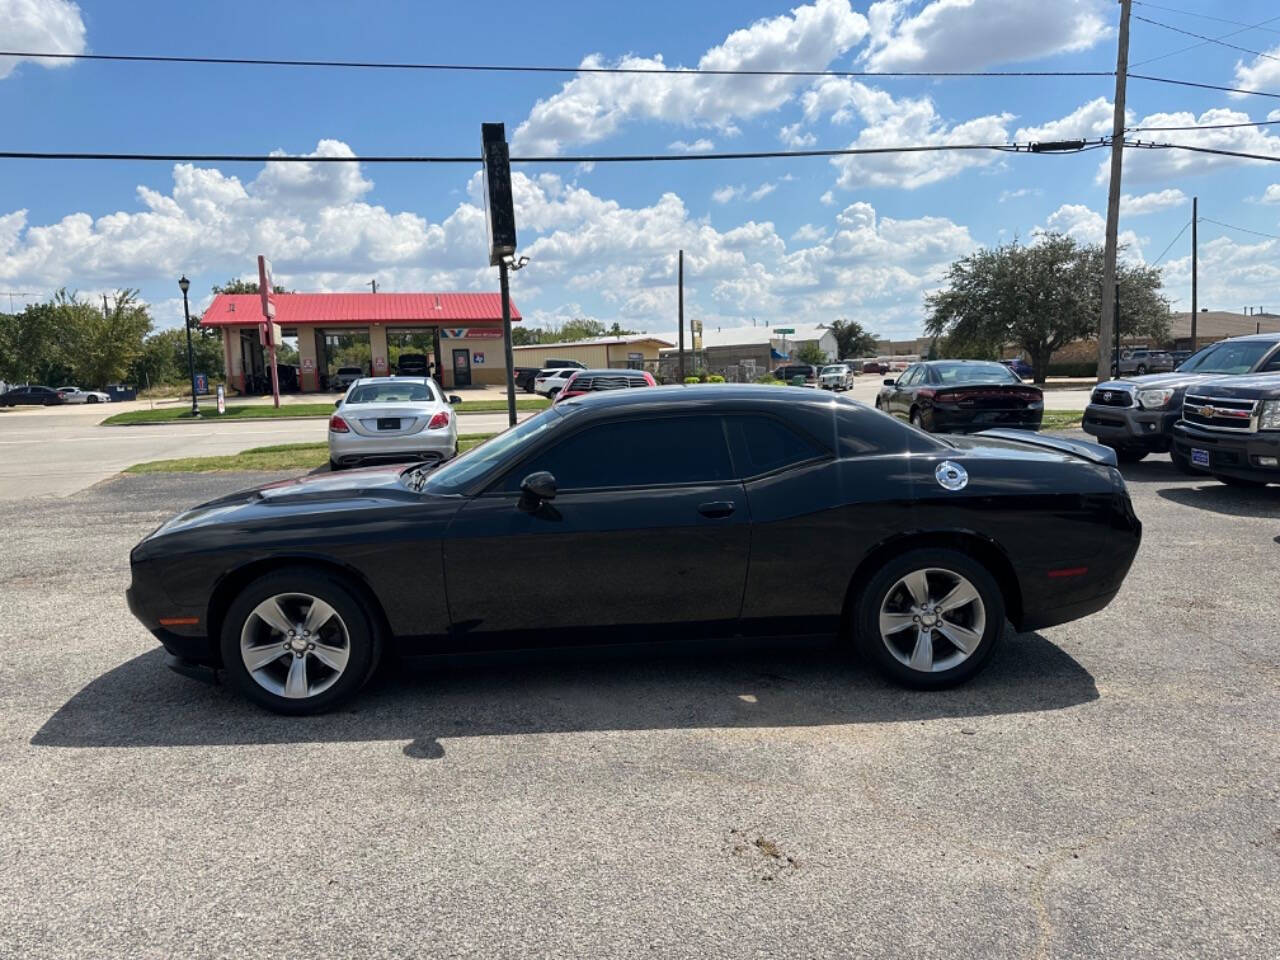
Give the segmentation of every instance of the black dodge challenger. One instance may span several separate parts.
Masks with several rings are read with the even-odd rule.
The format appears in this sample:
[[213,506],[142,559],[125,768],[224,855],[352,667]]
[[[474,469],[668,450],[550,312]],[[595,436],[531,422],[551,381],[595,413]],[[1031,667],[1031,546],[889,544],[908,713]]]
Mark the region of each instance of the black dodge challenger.
[[861,404],[823,393],[758,386],[678,386],[594,394],[560,403],[436,469],[391,467],[307,476],[224,497],[175,516],[137,545],[131,555],[130,609],[167,649],[174,669],[220,668],[240,691],[271,710],[299,714],[325,710],[358,691],[386,649],[414,653],[712,636],[835,634],[848,639],[889,678],[912,687],[936,688],[964,681],[993,655],[1007,620],[1026,631],[1083,617],[1105,606],[1119,590],[1142,535],[1112,450],[1013,430],[963,437],[933,437]]

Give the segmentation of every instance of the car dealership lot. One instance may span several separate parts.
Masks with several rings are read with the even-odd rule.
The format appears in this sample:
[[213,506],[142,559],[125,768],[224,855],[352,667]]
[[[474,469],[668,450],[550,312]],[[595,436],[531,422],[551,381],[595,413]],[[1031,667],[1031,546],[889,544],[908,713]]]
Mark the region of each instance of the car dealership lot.
[[1120,597],[1106,610],[1081,622],[1013,638],[973,683],[942,695],[904,692],[819,644],[539,654],[429,660],[383,678],[337,715],[287,720],[164,670],[157,646],[124,608],[128,548],[174,509],[263,479],[260,475],[115,478],[72,497],[0,503],[0,761],[1,955],[56,957],[136,954],[142,942],[157,955],[576,955],[1265,956],[1280,924],[1278,791],[1280,666],[1274,622],[1280,490],[1240,491],[1176,475],[1163,455],[1126,469],[1145,540]]

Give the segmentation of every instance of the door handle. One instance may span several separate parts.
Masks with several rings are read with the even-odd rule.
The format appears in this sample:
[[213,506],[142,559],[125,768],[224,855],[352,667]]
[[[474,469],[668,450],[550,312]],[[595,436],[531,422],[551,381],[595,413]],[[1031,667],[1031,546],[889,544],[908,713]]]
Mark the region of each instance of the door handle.
[[736,508],[736,504],[732,501],[714,501],[701,504],[698,508],[698,512],[703,516],[712,519],[718,519],[727,517],[733,514]]

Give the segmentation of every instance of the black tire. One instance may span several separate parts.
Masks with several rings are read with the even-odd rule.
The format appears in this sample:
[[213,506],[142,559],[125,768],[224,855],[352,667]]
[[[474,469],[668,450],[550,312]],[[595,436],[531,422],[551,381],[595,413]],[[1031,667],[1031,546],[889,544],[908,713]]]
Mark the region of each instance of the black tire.
[[1139,364],[1136,369],[1136,375],[1141,376],[1146,374],[1147,368],[1145,364]]
[[329,463],[329,467],[331,472],[337,472],[343,470],[344,466],[340,463],[330,458]]
[[[380,658],[380,640],[371,615],[357,595],[337,576],[326,571],[304,568],[289,568],[268,574],[250,583],[232,602],[223,619],[220,641],[222,659],[228,683],[248,699],[273,712],[295,716],[319,713],[329,710],[354,695],[373,673]],[[346,667],[336,681],[322,692],[302,699],[291,699],[265,689],[251,676],[242,659],[240,649],[241,632],[255,607],[272,596],[291,593],[307,594],[321,599],[334,609],[346,628],[349,651]]]
[[919,409],[913,409],[910,414],[910,421],[913,426],[924,432],[931,432],[925,424],[922,414]]
[[1120,446],[1111,448],[1115,451],[1118,462],[1127,464],[1139,462],[1148,456],[1149,451],[1140,448]]
[[1175,450],[1170,452],[1171,461],[1175,469],[1179,472],[1186,475],[1204,477],[1206,473],[1192,466],[1188,457],[1182,456]]
[[549,390],[547,395],[549,400],[553,402],[560,391],[560,388],[553,388]]
[[[926,547],[909,551],[894,558],[879,568],[861,590],[854,613],[854,644],[859,653],[889,679],[904,686],[924,690],[941,689],[962,683],[982,669],[1002,640],[1005,624],[1005,601],[995,578],[979,563],[967,555],[951,549]],[[892,654],[880,631],[879,620],[880,609],[897,583],[910,572],[926,569],[937,569],[964,577],[973,585],[984,607],[985,625],[978,645],[967,657],[953,667],[928,673],[909,667]]]
[[95,396],[89,396],[85,401],[90,404],[95,404],[99,403],[99,399]]
[[1257,480],[1227,475],[1214,474],[1214,479],[1226,485],[1240,488],[1253,489],[1261,488],[1267,485],[1266,481]]

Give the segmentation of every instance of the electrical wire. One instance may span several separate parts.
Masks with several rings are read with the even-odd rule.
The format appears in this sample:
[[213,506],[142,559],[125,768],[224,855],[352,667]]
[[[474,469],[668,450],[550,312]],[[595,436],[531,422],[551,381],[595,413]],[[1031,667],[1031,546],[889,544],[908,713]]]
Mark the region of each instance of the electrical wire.
[[1262,30],[1267,32],[1280,33],[1280,29],[1273,29],[1258,25],[1251,25],[1243,22],[1165,6],[1149,3],[1144,0],[1132,0],[1133,6],[1141,6],[1159,10],[1242,27],[1253,30]]
[[1242,227],[1205,217],[1200,217],[1198,222],[1205,223],[1211,223],[1221,227],[1260,237],[1276,240],[1280,240],[1280,235],[1266,233]]
[[1130,142],[1126,140],[1123,146],[1134,149],[1170,149],[1236,158],[1275,162],[1280,162],[1280,154],[1270,155],[1182,144],[1134,141]]
[[1127,78],[1195,88],[1258,96],[1276,99],[1280,99],[1280,93],[1248,89],[1183,80],[1131,73],[1126,73]]
[[[510,156],[510,163],[574,164],[587,163],[684,162],[691,161],[777,159],[966,151],[1035,152],[1032,144],[1005,143],[1001,144],[940,144],[841,148],[783,151],[756,151],[676,154]],[[310,156],[288,155],[117,153],[90,151],[63,152],[51,151],[0,151],[0,159],[135,161],[235,163],[288,163],[479,164],[480,156],[454,155],[434,155]],[[1079,153],[1108,146],[1104,140],[1098,140],[1073,149],[1057,149],[1053,153]]]
[[1113,77],[1115,71],[894,71],[814,70],[618,67],[476,64],[267,58],[247,58],[165,55],[139,55],[12,51],[0,51],[0,57],[117,62],[306,67],[469,72],[584,74],[648,74],[670,76],[734,76],[819,78],[878,77],[1000,77],[1023,78],[1046,77]]
[[1149,266],[1156,267],[1173,246],[1181,237],[1191,225],[1190,219],[1169,243],[1160,254]]
[[[1137,15],[1132,15],[1134,19],[1178,33],[1198,39],[1206,43],[1214,44],[1241,52],[1271,60],[1280,61],[1280,58],[1267,53],[1224,42],[1224,38],[1217,38],[1209,37],[1155,20]],[[1155,58],[1141,62],[1148,63],[1173,54],[1166,54],[1159,58]],[[1280,17],[1272,17],[1258,25],[1272,22]],[[1244,31],[1239,30],[1222,36],[1231,36]]]
[[1126,133],[1134,132],[1169,131],[1187,131],[1236,128],[1275,125],[1280,124],[1280,119],[1259,121],[1251,120],[1247,122],[1235,123],[1188,125],[1182,126],[1145,126],[1124,128]]

